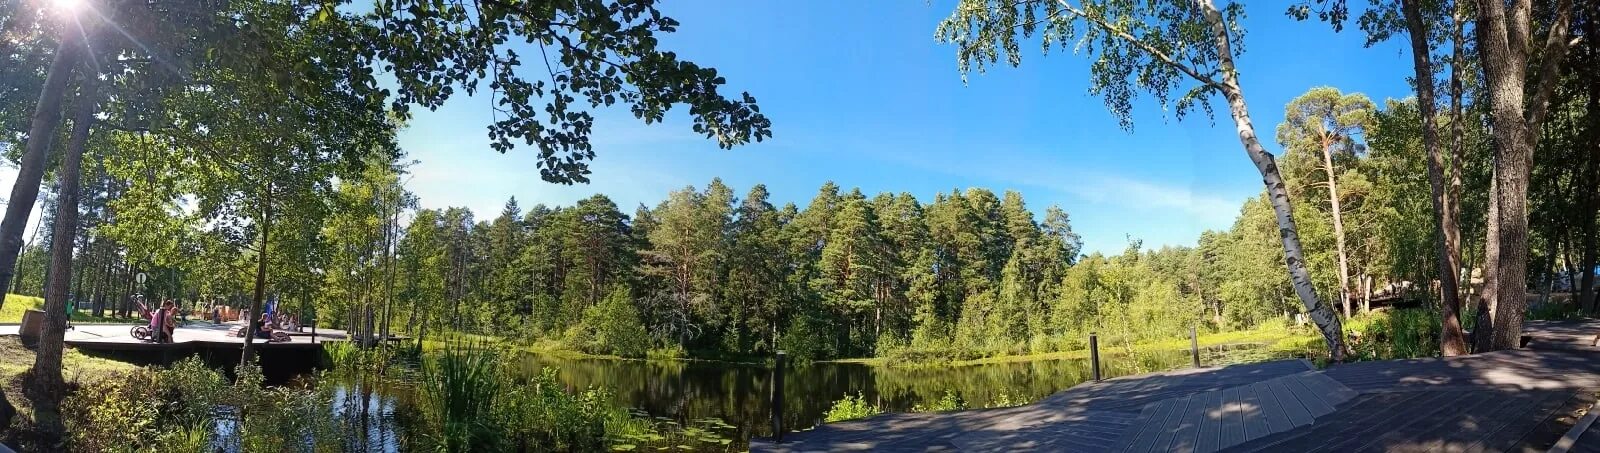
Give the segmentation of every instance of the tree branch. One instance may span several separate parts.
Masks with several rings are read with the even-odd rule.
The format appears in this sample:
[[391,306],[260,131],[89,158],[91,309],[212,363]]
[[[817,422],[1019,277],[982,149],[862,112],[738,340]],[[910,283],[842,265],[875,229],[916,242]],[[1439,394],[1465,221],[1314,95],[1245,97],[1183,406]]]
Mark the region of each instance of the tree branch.
[[[1549,101],[1560,80],[1560,68],[1569,48],[1581,42],[1582,36],[1568,40],[1573,6],[1573,0],[1559,0],[1556,15],[1547,36],[1540,64],[1538,77],[1533,95],[1526,108],[1524,119],[1531,132],[1539,130],[1548,111]],[[1529,140],[1537,140],[1538,133],[1529,133]]]
[[1120,38],[1147,53],[1162,63],[1179,70],[1207,86],[1221,90],[1228,89],[1225,85],[1189,66],[1177,61],[1165,53],[1147,44],[1125,31],[1107,22],[1103,18],[1091,16],[1064,0],[1054,0],[1069,12],[1090,21],[1109,33]]

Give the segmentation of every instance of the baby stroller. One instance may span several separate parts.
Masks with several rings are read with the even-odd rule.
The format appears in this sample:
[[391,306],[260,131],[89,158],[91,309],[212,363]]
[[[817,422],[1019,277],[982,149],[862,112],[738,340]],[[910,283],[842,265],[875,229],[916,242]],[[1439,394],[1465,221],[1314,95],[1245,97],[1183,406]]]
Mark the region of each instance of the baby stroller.
[[130,331],[130,335],[135,339],[148,342],[153,340],[154,337],[153,332],[148,326],[141,325],[139,326],[134,326]]

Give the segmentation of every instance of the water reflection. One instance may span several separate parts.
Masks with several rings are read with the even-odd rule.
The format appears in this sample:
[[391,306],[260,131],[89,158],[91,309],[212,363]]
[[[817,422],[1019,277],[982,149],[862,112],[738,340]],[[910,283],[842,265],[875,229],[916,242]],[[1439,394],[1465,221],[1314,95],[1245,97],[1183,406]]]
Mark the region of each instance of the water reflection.
[[[732,438],[732,444],[704,444],[714,449],[743,449],[751,437],[770,436],[772,369],[760,365],[711,362],[661,362],[559,357],[529,353],[521,355],[514,365],[532,376],[548,366],[557,369],[560,380],[573,392],[596,386],[611,389],[615,404],[680,427],[715,425],[720,434]],[[910,411],[914,406],[931,404],[948,392],[955,392],[972,408],[1012,405],[1038,400],[1092,378],[1087,360],[1063,359],[993,364],[919,368],[888,368],[849,363],[819,363],[790,369],[785,376],[785,426],[791,430],[815,427],[833,403],[848,394],[859,393],[887,411]],[[407,428],[417,426],[416,388],[404,380],[344,378],[333,387],[331,398],[345,438],[344,451],[385,452],[409,450],[428,434]],[[1102,365],[1106,378],[1189,366],[1187,350],[1104,357]]]
[[[1087,360],[1065,359],[949,367],[889,368],[850,363],[818,363],[789,370],[785,378],[785,426],[795,430],[814,427],[836,400],[858,392],[887,411],[910,411],[914,406],[932,403],[950,390],[959,395],[970,408],[1001,406],[1034,401],[1092,378]],[[755,365],[702,362],[656,362],[566,358],[529,354],[522,356],[522,368],[530,373],[544,367],[557,367],[561,380],[575,391],[593,386],[613,389],[616,404],[684,422],[706,418],[721,419],[737,428],[737,441],[771,435],[770,414],[771,368]],[[1106,377],[1170,369],[1190,362],[1184,351],[1104,358],[1102,366]]]

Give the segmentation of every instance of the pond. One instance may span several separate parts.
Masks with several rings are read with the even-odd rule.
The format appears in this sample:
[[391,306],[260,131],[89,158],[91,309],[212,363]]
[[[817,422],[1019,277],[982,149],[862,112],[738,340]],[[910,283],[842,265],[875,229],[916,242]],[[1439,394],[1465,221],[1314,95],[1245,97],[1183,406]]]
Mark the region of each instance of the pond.
[[[596,387],[611,389],[614,404],[633,410],[636,416],[652,418],[663,427],[689,431],[688,439],[699,440],[695,450],[743,450],[750,438],[772,435],[770,390],[773,369],[761,365],[697,361],[648,361],[559,357],[525,352],[518,357],[520,367],[530,375],[549,367],[557,370],[560,381],[573,391]],[[816,363],[791,368],[785,375],[785,425],[790,431],[816,427],[831,406],[846,395],[857,395],[889,412],[902,412],[933,403],[951,391],[960,397],[968,408],[1007,406],[1032,402],[1093,378],[1087,360],[1057,359],[990,364],[909,368],[884,367],[853,363]],[[411,411],[414,389],[403,382],[363,383],[345,380],[335,391],[336,411],[357,416],[343,418],[360,426],[345,426],[350,451],[397,451],[406,446],[405,419]],[[1187,367],[1191,361],[1187,350],[1107,356],[1101,360],[1105,377],[1109,377]],[[1252,348],[1250,344],[1206,351],[1208,364],[1220,353]]]

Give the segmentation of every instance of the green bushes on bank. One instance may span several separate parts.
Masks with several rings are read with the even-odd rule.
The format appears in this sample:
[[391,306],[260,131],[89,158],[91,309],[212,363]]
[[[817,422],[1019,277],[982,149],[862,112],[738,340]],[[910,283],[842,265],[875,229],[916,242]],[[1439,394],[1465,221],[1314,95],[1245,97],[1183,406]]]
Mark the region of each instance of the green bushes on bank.
[[1440,315],[1436,310],[1421,308],[1402,309],[1379,310],[1363,314],[1345,321],[1344,325],[1353,360],[1382,360],[1439,356]]
[[869,403],[861,393],[854,395],[847,395],[842,399],[836,402],[826,413],[824,417],[824,422],[828,423],[865,418],[884,412],[880,406]]
[[598,304],[585,309],[580,323],[570,328],[566,336],[566,343],[574,349],[590,354],[611,355],[632,358],[645,357],[651,346],[650,337],[642,323],[640,315],[632,300],[630,290],[625,286],[619,285],[605,298]]
[[536,376],[522,377],[504,358],[501,351],[487,347],[457,343],[446,347],[425,362],[421,379],[423,418],[430,434],[425,442],[436,450],[450,452],[533,451],[604,451],[611,440],[649,429],[633,419],[626,411],[610,404],[611,395],[603,389],[590,389],[577,393],[568,393],[553,369],[545,369]]
[[[312,390],[263,386],[261,373],[254,367],[240,367],[236,381],[230,384],[220,372],[207,367],[197,359],[190,357],[166,369],[147,368],[87,383],[66,398],[63,408],[70,451],[120,451],[191,452],[221,448],[245,451],[337,451],[334,418],[326,409],[331,405],[330,395]],[[229,426],[234,435],[227,439],[213,438],[219,425]]]

